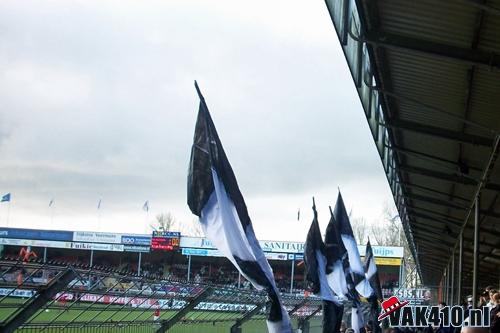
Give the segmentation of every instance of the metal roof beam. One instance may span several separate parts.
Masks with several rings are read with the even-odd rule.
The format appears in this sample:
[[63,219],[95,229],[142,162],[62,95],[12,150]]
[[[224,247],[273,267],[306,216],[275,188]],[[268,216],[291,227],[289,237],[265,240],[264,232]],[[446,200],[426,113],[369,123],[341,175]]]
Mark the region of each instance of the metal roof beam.
[[408,195],[408,199],[422,201],[433,204],[446,207],[453,209],[460,210],[465,210],[468,208],[467,207],[460,205],[454,203],[448,200],[444,200],[432,197],[417,194],[409,193]]
[[446,197],[447,198],[463,201],[468,203],[470,199],[456,195],[452,195],[449,193],[443,191],[435,190],[435,189],[420,185],[408,182],[400,182],[401,185],[411,189],[415,189],[416,190],[429,192],[441,195]]
[[484,51],[458,47],[434,42],[422,39],[417,39],[410,36],[406,36],[397,34],[377,32],[372,30],[366,32],[366,37],[359,40],[375,46],[416,53],[429,55],[456,62],[485,67],[489,69],[494,68],[500,68],[500,55],[490,52],[484,52]]
[[396,119],[391,119],[387,122],[387,126],[398,129],[410,131],[435,137],[478,146],[483,146],[490,147],[493,143],[493,139],[486,137],[441,128],[441,127],[432,126],[416,122],[404,120]]
[[[400,165],[400,169],[408,172],[421,175],[426,176],[437,179],[454,183],[459,183],[464,185],[468,185],[475,186],[478,184],[477,180],[466,176],[454,174],[450,174],[442,172],[424,168],[417,167],[409,165]],[[496,191],[500,191],[500,184],[490,183],[484,184],[484,188]]]
[[[392,149],[405,155],[429,161],[434,162],[445,165],[448,167],[454,166],[458,170],[462,171],[464,173],[468,173],[470,169],[477,171],[482,171],[481,169],[473,166],[470,166],[464,163],[450,160],[437,156],[414,150],[392,145],[394,146],[386,146]],[[469,201],[469,199],[463,198],[464,201]],[[427,190],[432,190],[431,188]]]
[[465,3],[477,8],[478,9],[486,11],[490,14],[498,16],[500,16],[500,9],[485,4],[485,1],[479,0],[457,0],[463,3]]
[[421,207],[417,207],[412,205],[407,205],[407,209],[410,211],[417,211],[424,212],[427,218],[431,216],[426,214],[427,213],[434,215],[436,215],[431,217],[434,219],[438,218],[440,221],[444,221],[451,224],[456,226],[461,227],[461,220],[455,218],[446,214],[440,213],[433,210]]

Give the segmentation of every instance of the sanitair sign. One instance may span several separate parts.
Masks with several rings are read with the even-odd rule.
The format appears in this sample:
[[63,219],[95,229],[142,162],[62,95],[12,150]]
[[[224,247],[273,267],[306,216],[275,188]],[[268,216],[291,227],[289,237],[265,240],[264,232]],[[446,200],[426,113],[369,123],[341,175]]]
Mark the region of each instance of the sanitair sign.
[[[303,254],[304,250],[304,242],[274,241],[263,240],[258,242],[264,252],[279,253]],[[207,238],[183,236],[180,240],[180,248],[187,248],[210,249],[216,249]],[[375,257],[392,258],[403,258],[403,247],[385,246],[372,246]],[[358,249],[361,254],[365,254],[366,248],[364,245],[358,245]]]

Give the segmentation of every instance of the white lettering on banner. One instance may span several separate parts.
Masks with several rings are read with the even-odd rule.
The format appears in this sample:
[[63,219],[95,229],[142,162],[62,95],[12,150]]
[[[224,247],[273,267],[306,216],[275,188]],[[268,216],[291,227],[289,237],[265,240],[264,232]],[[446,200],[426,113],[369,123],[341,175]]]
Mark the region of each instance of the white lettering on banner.
[[56,248],[71,248],[71,242],[54,241],[38,240],[34,240],[22,239],[0,238],[0,244],[6,245],[23,246],[43,247]]
[[[79,300],[83,302],[86,302],[123,305],[126,304],[132,307],[141,308],[150,308],[154,309],[156,305],[162,309],[176,309],[174,310],[182,309],[187,304],[186,301],[174,299],[154,299],[137,297],[117,296],[95,294],[87,293],[88,294],[83,294]],[[224,303],[204,302],[200,302],[195,309],[200,310],[204,310],[230,312],[249,311],[253,310],[256,306],[251,304],[238,304]],[[74,295],[70,293],[59,293],[53,298],[68,301],[73,300]]]
[[[277,253],[292,253],[303,254],[304,248],[304,243],[300,242],[274,241],[259,241],[261,247],[264,252]],[[213,250],[216,249],[211,242],[205,238],[191,237],[181,237],[180,244],[180,248],[193,248]],[[388,257],[403,258],[403,247],[387,246],[372,246],[375,257]],[[362,245],[358,245],[358,250],[362,256],[366,251],[366,246]]]
[[73,241],[80,242],[102,243],[121,244],[121,234],[109,233],[97,232],[75,231],[73,234]]
[[75,249],[90,250],[107,251],[111,251],[120,252],[124,251],[124,245],[120,244],[109,244],[89,243],[85,243],[73,242],[72,244],[72,248]]
[[34,294],[35,296],[35,291],[33,290],[29,290],[17,289],[13,290],[12,288],[0,288],[0,295],[3,296],[10,295],[8,296],[17,297],[24,297],[28,298],[33,296]]
[[[192,256],[219,257],[223,257],[219,250],[213,249],[188,248],[182,248],[182,254],[187,256],[191,255]],[[288,260],[287,254],[285,253],[274,253],[264,252],[265,257],[269,260]]]
[[430,289],[422,288],[417,289],[413,288],[403,289],[395,288],[392,295],[397,296],[401,300],[408,300],[410,303],[410,305],[429,305],[432,300],[432,293]]

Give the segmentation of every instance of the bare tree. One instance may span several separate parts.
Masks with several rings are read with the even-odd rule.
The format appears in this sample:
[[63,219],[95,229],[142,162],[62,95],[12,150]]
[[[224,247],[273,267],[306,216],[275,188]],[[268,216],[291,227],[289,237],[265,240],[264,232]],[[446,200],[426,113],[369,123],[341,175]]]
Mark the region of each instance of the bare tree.
[[392,208],[386,203],[384,208],[383,219],[376,224],[372,225],[371,230],[372,236],[375,240],[378,245],[389,246],[403,246],[404,240],[404,235],[401,222],[398,215],[396,210]]
[[407,275],[406,281],[403,281],[403,287],[407,288],[410,287],[416,287],[417,281],[417,274],[415,268],[416,265],[405,234],[402,222],[395,208],[386,203],[384,208],[383,219],[378,225],[372,226],[372,231],[373,235],[376,240],[378,245],[393,246],[402,246],[404,249],[404,264]]
[[197,220],[199,219],[193,219],[191,222],[191,224],[186,226],[182,232],[190,236],[197,237],[204,237],[205,235],[203,230],[201,226],[201,223]]
[[155,221],[150,225],[153,230],[158,231],[172,231],[173,228],[176,223],[176,220],[174,216],[169,212],[165,213],[162,213],[157,215]]
[[358,244],[365,244],[366,241],[368,236],[368,228],[366,220],[364,217],[360,217],[356,218],[350,218],[351,224],[353,231],[354,236]]

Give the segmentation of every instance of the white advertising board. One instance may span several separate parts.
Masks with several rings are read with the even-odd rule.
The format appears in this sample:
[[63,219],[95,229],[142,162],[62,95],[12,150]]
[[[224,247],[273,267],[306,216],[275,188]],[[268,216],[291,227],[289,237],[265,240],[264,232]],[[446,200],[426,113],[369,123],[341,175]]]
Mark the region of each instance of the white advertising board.
[[56,248],[71,248],[71,242],[56,241],[36,240],[21,239],[5,238],[0,238],[0,244],[6,245],[21,246],[43,247]]
[[72,242],[72,249],[88,250],[107,251],[111,251],[120,252],[124,251],[124,245],[120,244],[110,244],[94,243],[90,243]]
[[[276,241],[258,241],[263,251],[269,253],[293,253],[302,254],[304,250],[304,243],[300,242]],[[182,236],[180,242],[180,248],[186,248],[201,249],[214,250],[215,248],[209,240],[205,238]],[[403,258],[403,247],[385,246],[378,246],[374,245],[372,247],[375,257],[386,257]],[[363,245],[358,245],[358,249],[361,256],[364,256],[367,247]]]
[[95,232],[79,231],[75,231],[73,234],[73,241],[76,242],[104,243],[115,244],[120,244],[122,241],[122,235],[114,233]]

